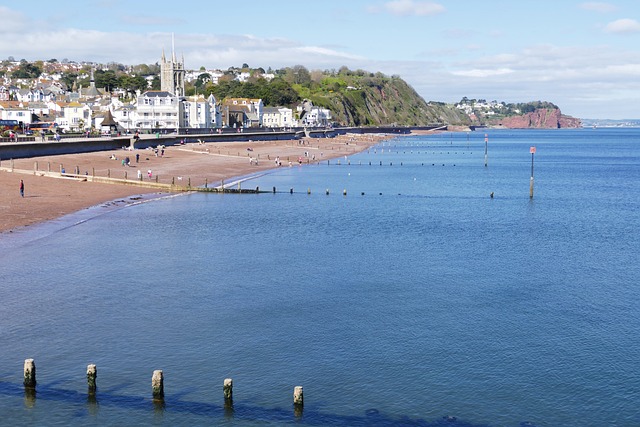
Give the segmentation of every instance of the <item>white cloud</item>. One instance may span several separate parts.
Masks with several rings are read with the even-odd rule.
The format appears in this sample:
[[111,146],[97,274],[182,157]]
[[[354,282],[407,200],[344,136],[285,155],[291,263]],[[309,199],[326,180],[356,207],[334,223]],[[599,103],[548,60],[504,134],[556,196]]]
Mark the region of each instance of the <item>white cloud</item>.
[[28,30],[29,26],[29,20],[26,16],[19,12],[14,11],[3,6],[0,6],[0,15],[2,18],[2,25],[0,25],[0,34],[9,34]]
[[383,4],[382,7],[376,6],[369,7],[369,12],[378,13],[382,11],[385,11],[398,16],[428,16],[443,13],[446,9],[441,5],[437,3],[426,1],[404,0],[393,0]]
[[507,68],[500,68],[496,69],[476,69],[455,71],[451,73],[456,76],[484,78],[489,77],[500,76],[508,74],[514,73],[514,70]]
[[610,33],[636,33],[640,32],[640,23],[633,19],[620,19],[615,21],[611,22],[605,26],[605,32]]
[[599,2],[587,2],[581,4],[580,7],[581,9],[602,13],[615,12],[618,8],[614,5],[609,3]]

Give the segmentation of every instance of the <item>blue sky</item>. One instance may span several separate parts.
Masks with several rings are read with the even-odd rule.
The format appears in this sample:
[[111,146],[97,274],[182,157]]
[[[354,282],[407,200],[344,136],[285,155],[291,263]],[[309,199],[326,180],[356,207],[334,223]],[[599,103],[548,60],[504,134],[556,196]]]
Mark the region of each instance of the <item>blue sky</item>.
[[547,101],[556,103],[564,113],[581,118],[640,119],[640,2],[636,0],[599,1],[559,0],[439,0],[324,0],[320,2],[247,0],[241,1],[191,0],[177,4],[164,0],[92,0],[56,2],[33,0],[0,7],[3,24],[0,28],[0,59],[63,59],[134,64],[158,62],[163,49],[170,54],[174,35],[176,53],[184,56],[186,68],[226,68],[246,63],[252,67],[275,68],[303,65],[309,69],[338,69],[342,66],[403,77],[427,101],[457,102],[463,97],[510,102]]

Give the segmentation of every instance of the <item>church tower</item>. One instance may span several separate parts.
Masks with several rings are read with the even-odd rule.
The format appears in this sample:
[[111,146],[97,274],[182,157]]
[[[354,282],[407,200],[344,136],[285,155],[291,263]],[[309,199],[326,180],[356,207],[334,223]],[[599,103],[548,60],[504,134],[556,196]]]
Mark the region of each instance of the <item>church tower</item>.
[[180,98],[185,96],[185,79],[184,58],[183,56],[181,62],[176,61],[175,52],[173,48],[173,35],[172,38],[172,55],[170,60],[165,57],[164,48],[162,53],[160,78],[161,80],[161,90],[168,92]]

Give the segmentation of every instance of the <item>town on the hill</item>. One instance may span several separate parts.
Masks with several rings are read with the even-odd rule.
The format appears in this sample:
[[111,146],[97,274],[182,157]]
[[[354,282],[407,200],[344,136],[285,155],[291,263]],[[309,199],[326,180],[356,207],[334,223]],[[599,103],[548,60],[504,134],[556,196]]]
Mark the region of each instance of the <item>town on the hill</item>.
[[[5,133],[21,132],[29,134],[72,133],[78,132],[91,134],[120,132],[131,133],[135,131],[164,133],[176,130],[232,128],[239,130],[253,127],[278,128],[330,126],[332,117],[328,109],[315,106],[308,100],[303,100],[293,109],[286,106],[265,106],[262,99],[245,97],[218,99],[213,95],[196,94],[186,97],[185,82],[194,80],[203,75],[203,71],[187,73],[184,66],[184,59],[177,60],[174,52],[168,58],[163,51],[160,63],[160,88],[153,91],[153,78],[142,79],[143,91],[139,88],[132,94],[125,90],[96,87],[93,67],[90,72],[90,79],[87,87],[78,86],[74,80],[70,88],[63,80],[61,72],[43,73],[26,78],[20,73],[5,73],[4,84],[0,85],[0,126]],[[9,71],[19,69],[23,71],[34,66],[23,61],[7,61]],[[243,82],[249,78],[250,73],[238,70],[233,79]],[[206,74],[208,79],[214,83],[224,74],[213,71]],[[259,77],[268,80],[275,78],[274,74],[264,72]],[[59,71],[67,66],[54,60]]]

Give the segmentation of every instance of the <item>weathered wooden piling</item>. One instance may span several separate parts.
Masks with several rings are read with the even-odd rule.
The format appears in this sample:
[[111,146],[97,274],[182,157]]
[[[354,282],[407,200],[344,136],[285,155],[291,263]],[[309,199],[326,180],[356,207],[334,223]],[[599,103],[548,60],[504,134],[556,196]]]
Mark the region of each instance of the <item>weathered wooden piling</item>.
[[36,368],[35,364],[34,359],[26,359],[24,362],[24,387],[32,389],[36,387]]
[[301,386],[296,386],[294,389],[293,397],[293,401],[294,405],[299,407],[303,406],[303,387]]
[[158,400],[164,399],[164,379],[162,370],[154,370],[152,378],[152,395],[154,399],[160,399]]
[[487,167],[488,165],[488,134],[485,134],[485,142],[484,161],[484,166]]
[[223,387],[223,393],[225,401],[231,401],[233,398],[233,380],[230,378],[228,378],[224,380]]
[[531,166],[530,187],[530,199],[532,199],[534,194],[534,155],[536,151],[536,147],[532,146],[531,148],[530,146],[531,160]]
[[97,388],[96,384],[97,372],[97,368],[95,364],[89,364],[87,367],[87,379],[88,389],[89,393],[95,393],[95,392]]

